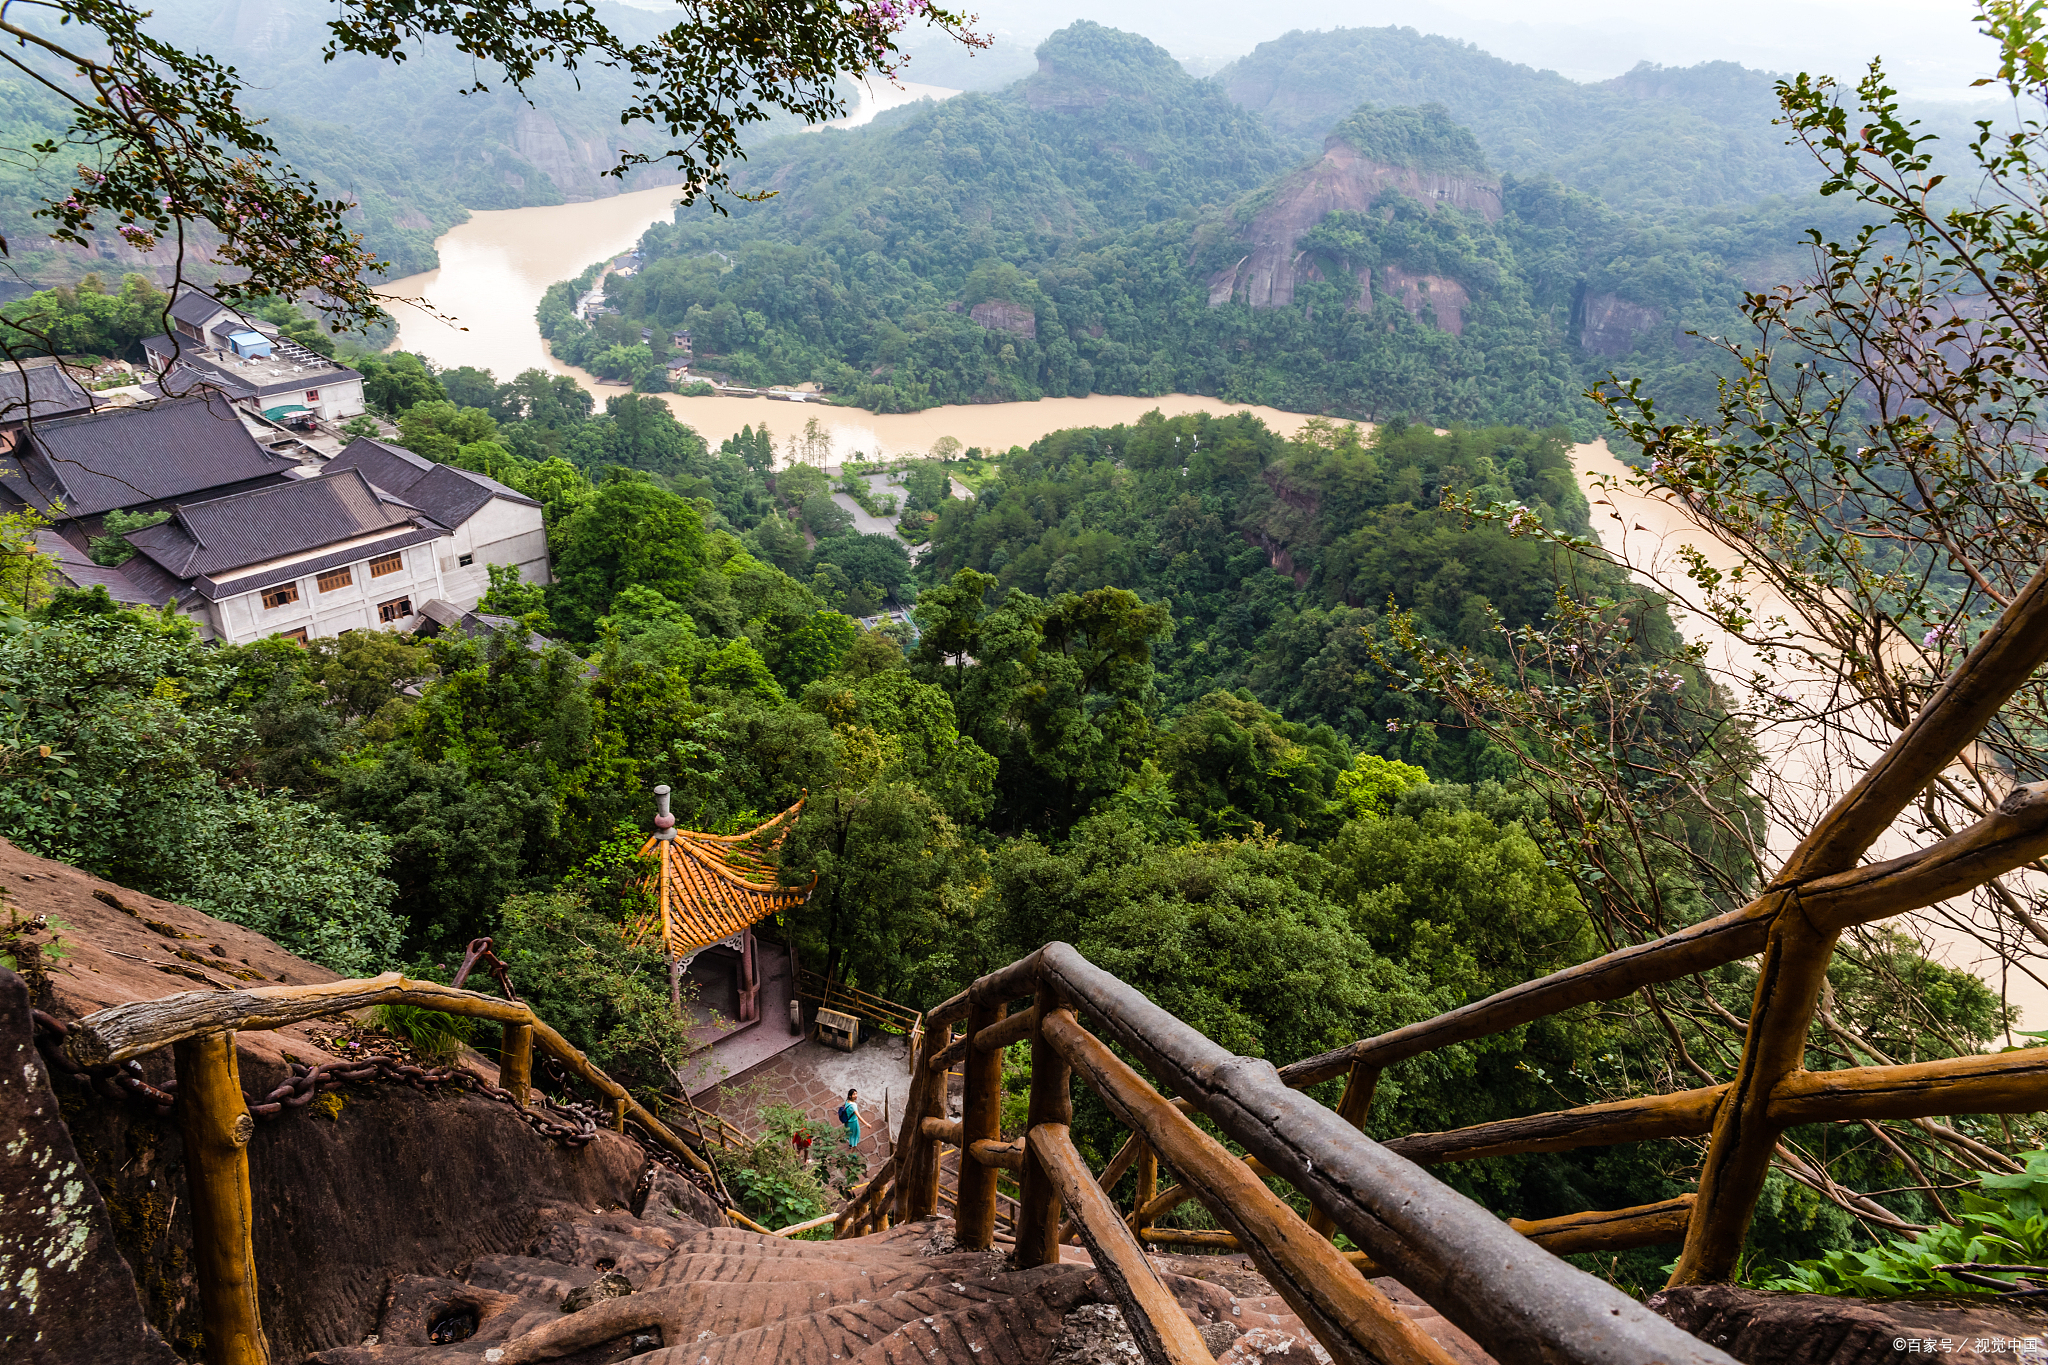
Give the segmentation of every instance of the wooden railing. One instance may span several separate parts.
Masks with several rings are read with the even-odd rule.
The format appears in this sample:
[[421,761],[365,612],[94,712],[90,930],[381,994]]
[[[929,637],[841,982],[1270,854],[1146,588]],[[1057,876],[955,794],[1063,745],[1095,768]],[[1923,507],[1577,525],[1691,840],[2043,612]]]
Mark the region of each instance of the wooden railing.
[[[1502,1361],[1726,1360],[1625,1297],[1548,1255],[1683,1242],[1673,1284],[1726,1280],[1734,1269],[1782,1131],[1800,1123],[1911,1119],[1989,1165],[2005,1158],[1933,1117],[2048,1110],[2048,1048],[1820,1072],[1804,1070],[1804,1048],[1837,938],[1845,929],[1940,903],[2048,856],[2048,782],[2017,787],[1977,823],[1920,851],[1869,865],[1858,861],[2048,657],[2048,570],[2037,574],[1889,748],[1805,838],[1761,895],[1735,911],[1276,1071],[1267,1062],[1231,1056],[1061,944],[1049,945],[927,1013],[896,1160],[841,1213],[842,1236],[934,1211],[938,1145],[961,1149],[956,1212],[962,1246],[989,1245],[996,1170],[1022,1171],[1016,1254],[1024,1265],[1052,1260],[1063,1236],[1078,1234],[1134,1319],[1159,1301],[1135,1245],[1229,1246],[1248,1252],[1336,1359],[1439,1360],[1359,1274],[1392,1273]],[[1730,1083],[1374,1142],[1362,1135],[1379,1073],[1399,1061],[1746,958],[1761,957],[1740,1062]],[[1702,1134],[1709,1138],[1698,1193],[1644,1207],[1504,1224],[1428,1176],[1424,1164]],[[1100,1176],[1086,1180],[1066,1136],[1070,1070],[1079,1072],[1134,1134]],[[1004,1144],[996,1127],[1002,1048],[1031,1040],[1032,1089],[1026,1137]],[[1205,1360],[1180,1338],[1177,1311],[1161,1307],[1141,1345],[1149,1360]],[[1191,1199],[1205,1204],[1225,1231],[1155,1229],[1152,1221]],[[1077,1021],[1085,1016],[1179,1097],[1171,1103]],[[965,1061],[963,1118],[941,1118],[944,1070]],[[1262,1176],[1287,1181],[1314,1209],[1304,1224],[1270,1194]],[[1136,1208],[1117,1216],[1105,1193],[1137,1166]],[[1346,1084],[1335,1112],[1295,1092],[1341,1076]],[[1192,1123],[1202,1115],[1249,1154],[1238,1160]],[[1339,1256],[1324,1239],[1341,1229],[1360,1250]],[[1179,1173],[1174,1188],[1156,1190],[1160,1161]]]
[[917,1011],[806,969],[798,968],[794,990],[800,998],[816,1001],[824,1007],[864,1019],[890,1031],[910,1035],[919,1029],[922,1017]]
[[[1616,1217],[1633,1237],[1652,1222],[1675,1236],[1690,1202],[1510,1226],[1357,1131],[1351,1121],[1284,1085],[1271,1063],[1233,1056],[1064,944],[1051,944],[929,1011],[894,1154],[840,1213],[834,1232],[843,1238],[935,1214],[941,1201],[940,1148],[956,1147],[955,1234],[962,1249],[986,1249],[995,1242],[1000,1172],[1017,1173],[1014,1257],[1020,1268],[1053,1263],[1066,1236],[1077,1237],[1112,1290],[1147,1362],[1197,1363],[1211,1359],[1194,1327],[1144,1257],[1147,1243],[1244,1250],[1335,1360],[1354,1365],[1449,1365],[1451,1358],[1367,1278],[1392,1272],[1503,1362],[1662,1362],[1666,1365],[1728,1365],[1729,1357],[1691,1337],[1619,1291],[1547,1254],[1606,1247]],[[1099,1177],[1087,1169],[1068,1133],[1076,1074],[1133,1134]],[[999,1131],[1004,1049],[1021,1040],[1031,1045],[1031,1083],[1025,1133],[1005,1142]],[[1265,1182],[1271,1176],[1288,1182],[1361,1250],[1342,1253]],[[1191,1199],[1207,1207],[1220,1231],[1154,1229],[1153,1221]],[[944,1118],[944,1075],[958,1059],[967,1077],[960,1119]],[[1135,1167],[1138,1205],[1128,1216],[1111,1204],[1109,1191]],[[1109,1044],[1125,1049],[1178,1098],[1169,1101]],[[1237,1157],[1194,1121],[1203,1117],[1249,1154]],[[1172,1189],[1156,1190],[1162,1164],[1178,1175]]]
[[500,1084],[523,1109],[532,1103],[532,1054],[535,1043],[608,1099],[615,1132],[631,1118],[665,1150],[716,1181],[713,1169],[675,1133],[524,1004],[391,973],[374,978],[304,986],[276,986],[224,992],[195,992],[108,1007],[75,1022],[62,1044],[69,1061],[80,1067],[122,1062],[173,1045],[193,1213],[194,1263],[210,1365],[263,1365],[269,1358],[258,1309],[253,1244],[253,1210],[247,1147],[255,1129],[240,1084],[233,1032],[263,1030],[384,1004],[403,1004],[501,1023]]

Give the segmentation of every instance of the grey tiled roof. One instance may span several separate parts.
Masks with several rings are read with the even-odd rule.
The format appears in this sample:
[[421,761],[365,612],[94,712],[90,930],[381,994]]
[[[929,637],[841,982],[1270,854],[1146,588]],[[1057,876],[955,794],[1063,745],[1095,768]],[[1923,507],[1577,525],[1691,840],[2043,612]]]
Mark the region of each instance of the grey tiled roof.
[[170,317],[194,327],[201,327],[211,321],[217,313],[224,311],[232,313],[237,322],[236,330],[256,330],[275,335],[278,328],[249,313],[245,313],[234,305],[223,303],[199,291],[188,287],[173,302],[169,311]]
[[93,562],[88,555],[56,532],[46,529],[35,532],[36,548],[53,561],[61,577],[77,588],[105,587],[112,599],[123,604],[158,606],[175,595],[175,590],[154,598],[147,589],[131,580],[121,567],[102,566]]
[[0,460],[0,490],[47,514],[61,503],[63,517],[84,517],[261,481],[282,481],[297,464],[264,448],[252,437],[227,400],[216,394],[198,394],[140,406],[110,409],[82,416],[37,423],[12,459]]
[[0,364],[0,422],[17,422],[25,418],[52,419],[91,411],[92,401],[90,394],[71,378],[61,365],[52,363],[41,365]]
[[539,507],[535,500],[483,475],[432,461],[402,447],[360,436],[327,463],[321,476],[330,477],[358,469],[374,485],[406,499],[442,525],[452,528],[463,523],[493,497],[500,497],[529,506]]
[[[468,639],[486,637],[504,630],[522,630],[522,623],[516,618],[462,609],[443,599],[432,599],[418,606],[413,621],[407,628],[410,632],[426,638],[435,638],[447,630]],[[542,653],[554,642],[537,632],[525,631],[524,645],[530,652]]]
[[121,566],[120,571],[144,598],[154,605],[160,606],[167,602],[176,601],[181,609],[188,609],[204,596],[190,584],[169,575],[145,556],[138,553]]
[[427,525],[413,509],[383,495],[358,473],[350,477],[303,479],[208,501],[175,506],[171,521],[130,534],[130,543],[169,574],[179,579],[212,578],[256,564],[374,535],[424,529],[438,535],[441,528]]
[[170,307],[170,314],[173,319],[197,326],[207,322],[224,305],[196,290],[188,289],[179,294]]

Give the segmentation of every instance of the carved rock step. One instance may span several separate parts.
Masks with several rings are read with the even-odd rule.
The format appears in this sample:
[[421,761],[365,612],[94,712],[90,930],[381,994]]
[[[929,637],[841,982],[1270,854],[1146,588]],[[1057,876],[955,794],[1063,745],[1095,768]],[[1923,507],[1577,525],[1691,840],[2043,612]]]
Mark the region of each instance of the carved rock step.
[[[622,1214],[552,1209],[526,1255],[485,1256],[448,1278],[402,1277],[391,1284],[375,1336],[362,1345],[317,1352],[308,1365],[512,1365],[545,1360],[587,1365],[630,1359],[650,1365],[1070,1365],[1137,1358],[1105,1283],[1084,1258],[1022,1271],[1008,1269],[1003,1254],[953,1251],[950,1221],[938,1219],[847,1242],[794,1242],[731,1229],[701,1227],[651,1201],[647,1221]],[[1326,1358],[1298,1322],[1237,1257],[1158,1257],[1162,1278],[1220,1359],[1248,1364],[1278,1355],[1303,1363]],[[562,1300],[608,1273],[626,1274],[636,1291],[564,1314]]]

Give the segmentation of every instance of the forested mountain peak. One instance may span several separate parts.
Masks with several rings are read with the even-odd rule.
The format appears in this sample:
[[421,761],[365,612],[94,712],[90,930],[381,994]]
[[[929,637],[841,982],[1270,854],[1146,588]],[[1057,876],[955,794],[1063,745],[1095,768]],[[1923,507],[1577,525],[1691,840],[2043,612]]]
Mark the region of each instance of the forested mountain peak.
[[1742,113],[1770,78],[1726,63],[1679,70],[1643,66],[1612,88],[1583,86],[1407,30],[1344,30],[1269,43],[1219,78],[1192,78],[1148,40],[1083,21],[1042,43],[1037,73],[1004,89],[889,111],[865,128],[826,131],[762,145],[741,180],[776,197],[721,218],[699,206],[648,234],[646,269],[606,287],[618,315],[588,327],[570,316],[567,284],[542,316],[556,355],[615,379],[661,382],[663,358],[639,342],[689,329],[701,371],[746,385],[806,381],[877,412],[1069,394],[1194,392],[1336,416],[1592,426],[1583,391],[1616,365],[1661,378],[1674,411],[1712,402],[1718,361],[1687,334],[1727,335],[1737,325],[1742,284],[1797,266],[1799,231],[1842,211],[1830,201],[1745,201],[1756,185],[1803,183],[1764,110]]
[[1441,105],[1381,110],[1369,104],[1362,106],[1330,133],[1322,158],[1240,205],[1242,257],[1206,279],[1211,309],[1236,301],[1257,308],[1289,307],[1301,286],[1315,281],[1339,285],[1346,307],[1369,313],[1373,306],[1375,269],[1379,290],[1399,301],[1410,316],[1462,336],[1464,311],[1479,280],[1471,269],[1455,270],[1437,241],[1443,230],[1419,225],[1443,207],[1472,211],[1492,224],[1504,216],[1500,181],[1485,171],[1484,157],[1469,131],[1455,124]]
[[1141,36],[1083,20],[1053,34],[1037,47],[1038,71],[1020,84],[1025,98],[1034,110],[1097,108],[1116,98],[1148,102],[1157,97],[1169,98],[1208,83],[1197,81],[1164,49]]
[[1588,86],[1491,55],[1474,45],[1402,27],[1296,31],[1262,45],[1215,76],[1233,101],[1257,113],[1283,142],[1306,156],[1349,111],[1368,99],[1383,105],[1442,104],[1451,120],[1470,129],[1490,164],[1506,174],[1524,177],[1547,174],[1619,207],[1660,214],[1800,192],[1808,176],[1807,166],[1771,128],[1774,76],[1725,61],[1678,69],[1644,64],[1616,80]]
[[1329,141],[1346,143],[1372,162],[1389,167],[1441,172],[1469,178],[1490,176],[1485,155],[1470,130],[1454,121],[1443,104],[1431,103],[1419,107],[1382,109],[1371,104],[1362,105],[1332,131]]

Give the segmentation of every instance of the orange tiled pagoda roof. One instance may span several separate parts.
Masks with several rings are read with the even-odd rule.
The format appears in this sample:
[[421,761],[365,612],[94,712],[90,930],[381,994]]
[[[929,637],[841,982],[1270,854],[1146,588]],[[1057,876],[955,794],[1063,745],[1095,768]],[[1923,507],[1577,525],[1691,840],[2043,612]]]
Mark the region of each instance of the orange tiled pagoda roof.
[[795,805],[753,829],[735,835],[718,835],[677,829],[669,839],[650,835],[640,854],[659,857],[656,905],[629,931],[633,942],[644,942],[658,932],[665,953],[684,958],[756,924],[773,913],[805,903],[819,881],[815,873],[807,883],[790,886],[778,884],[775,854],[799,816],[805,802],[801,798]]

